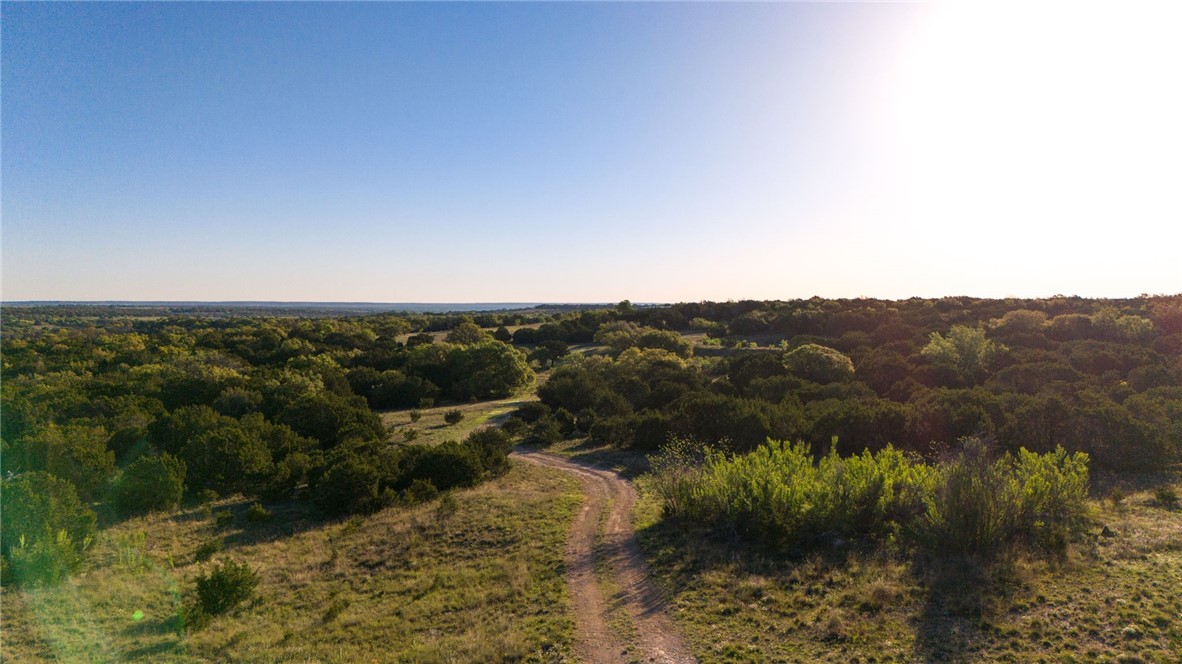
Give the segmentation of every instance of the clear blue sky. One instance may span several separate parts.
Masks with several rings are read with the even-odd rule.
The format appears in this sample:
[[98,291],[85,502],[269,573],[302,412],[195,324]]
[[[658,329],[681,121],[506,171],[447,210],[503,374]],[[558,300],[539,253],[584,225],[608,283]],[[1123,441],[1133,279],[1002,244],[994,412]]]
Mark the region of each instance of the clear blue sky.
[[1177,10],[1154,6],[1070,9],[892,3],[774,4],[3,3],[2,9],[3,299],[350,300],[355,301],[649,301],[827,296],[1050,295],[1122,296],[1182,291],[1182,143]]

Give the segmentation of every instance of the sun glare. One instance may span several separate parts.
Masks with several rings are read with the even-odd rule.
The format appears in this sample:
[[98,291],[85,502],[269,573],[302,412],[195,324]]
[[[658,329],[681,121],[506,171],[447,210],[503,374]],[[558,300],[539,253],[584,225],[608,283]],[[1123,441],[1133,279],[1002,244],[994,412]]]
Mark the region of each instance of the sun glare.
[[1177,70],[1182,54],[1176,34],[1180,10],[1156,5],[1152,10],[1109,3],[1097,6],[952,4],[938,5],[908,40],[894,92],[895,123],[905,181],[906,217],[915,235],[945,242],[949,236],[979,256],[1038,249],[1048,271],[1060,267],[1055,256],[1077,261],[1100,245],[1112,254],[1179,239],[1182,216],[1178,186],[1182,179],[1182,107]]

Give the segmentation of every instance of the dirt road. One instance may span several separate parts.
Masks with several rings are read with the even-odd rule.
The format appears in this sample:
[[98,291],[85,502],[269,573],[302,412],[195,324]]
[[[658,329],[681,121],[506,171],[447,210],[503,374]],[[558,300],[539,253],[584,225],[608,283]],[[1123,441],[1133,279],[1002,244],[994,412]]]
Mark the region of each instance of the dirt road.
[[[631,512],[637,496],[633,485],[613,471],[581,464],[553,455],[519,448],[512,454],[515,458],[574,474],[582,481],[586,499],[572,526],[566,553],[568,577],[576,620],[575,649],[580,661],[604,664],[629,661],[672,663],[697,662],[664,612],[664,600],[648,578],[648,571],[631,525]],[[623,635],[609,625],[612,610],[622,608],[635,628],[633,634]],[[614,592],[605,598],[596,579],[596,554],[602,555]],[[597,553],[597,536],[602,526],[602,545]]]

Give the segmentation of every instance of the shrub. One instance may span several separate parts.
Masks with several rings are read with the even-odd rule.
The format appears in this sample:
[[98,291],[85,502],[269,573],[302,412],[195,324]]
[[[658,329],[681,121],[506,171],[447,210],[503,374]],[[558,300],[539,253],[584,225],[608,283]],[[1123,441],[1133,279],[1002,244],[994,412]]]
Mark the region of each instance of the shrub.
[[80,566],[84,552],[89,546],[92,540],[88,537],[81,542],[75,542],[63,528],[51,537],[40,537],[31,541],[23,536],[8,550],[5,584],[11,582],[25,587],[55,585],[64,580]]
[[410,421],[413,423],[417,422],[421,419],[422,415],[422,411],[418,409],[414,409],[409,412]]
[[405,442],[409,442],[413,441],[419,437],[420,431],[416,429],[407,428],[403,430],[403,438]]
[[452,441],[447,441],[437,446],[410,448],[413,454],[409,459],[407,469],[401,483],[409,487],[414,480],[428,480],[440,491],[446,491],[453,488],[472,486],[479,482],[484,474],[484,468],[476,451],[471,447]]
[[222,550],[224,544],[222,538],[211,538],[201,543],[194,552],[194,560],[197,562],[203,562],[210,559],[216,553]]
[[1155,489],[1155,500],[1158,505],[1167,509],[1177,509],[1180,503],[1179,496],[1176,490],[1171,486],[1163,486]]
[[921,515],[931,478],[930,469],[894,448],[842,459],[835,450],[815,464],[808,445],[770,441],[749,454],[731,457],[706,449],[701,466],[692,464],[695,455],[676,443],[653,459],[657,490],[662,496],[667,513],[722,527],[741,536],[784,547],[807,546],[837,537],[864,537],[882,534]]
[[987,556],[995,552],[1002,543],[1008,540],[1016,529],[1019,518],[1018,509],[1018,488],[1002,462],[995,462],[990,459],[983,443],[974,439],[968,441],[955,459],[944,465],[928,511],[925,531],[929,546],[939,550],[954,553],[979,553]]
[[508,471],[510,466],[508,455],[512,449],[512,440],[506,432],[498,428],[486,427],[470,434],[464,441],[464,445],[472,450],[487,473],[492,476],[499,476]]
[[439,491],[431,481],[419,478],[416,478],[411,484],[403,493],[403,499],[405,503],[412,505],[425,503],[435,499],[439,496]]
[[255,501],[246,512],[246,518],[248,522],[255,523],[262,523],[271,519],[272,513],[259,503]]
[[811,343],[803,345],[788,352],[784,357],[784,364],[793,375],[819,383],[828,383],[849,380],[854,376],[854,366],[850,358],[835,349]]
[[644,483],[661,498],[665,514],[789,550],[812,547],[840,539],[881,540],[896,533],[933,550],[990,555],[1019,540],[1049,552],[1063,554],[1070,534],[1085,524],[1088,456],[1081,453],[1069,454],[1061,448],[1041,456],[1022,449],[1018,455],[991,459],[981,441],[967,440],[955,459],[933,467],[892,447],[842,458],[835,449],[815,460],[807,445],[770,441],[746,455],[730,456],[675,439],[659,454],[649,458],[654,470]]
[[330,515],[336,515],[374,511],[380,507],[379,499],[379,471],[373,464],[355,454],[346,454],[330,467],[315,485],[314,500],[321,509]]
[[233,522],[234,516],[230,510],[219,510],[214,513],[215,527],[222,528],[229,526]]
[[501,428],[506,434],[512,437],[516,437],[522,435],[529,427],[523,420],[515,416],[507,419]]
[[987,557],[998,552],[1003,546],[1019,540],[1057,555],[1065,554],[1068,537],[1085,523],[1088,480],[1088,456],[1080,452],[1069,454],[1061,447],[1042,455],[1020,449],[1017,458],[1007,454],[995,460],[989,458],[985,445],[977,439],[966,439],[956,458],[940,467],[940,478],[928,507],[925,542],[936,549],[956,553],[977,553]]
[[445,412],[444,417],[444,421],[449,425],[453,425],[458,424],[464,417],[462,410],[454,409]]
[[556,443],[562,440],[562,434],[559,424],[553,416],[549,414],[537,420],[530,428],[530,431],[523,442],[528,445],[542,447]]
[[121,514],[128,516],[160,510],[171,510],[178,505],[183,494],[186,469],[185,463],[167,454],[157,456],[140,457],[124,470],[113,488],[113,498],[116,509]]
[[198,575],[195,581],[194,594],[190,604],[189,614],[195,627],[205,624],[209,617],[224,614],[253,596],[259,581],[257,573],[246,564],[227,559],[215,566],[206,574]]
[[73,484],[44,472],[31,472],[0,482],[0,491],[3,495],[3,517],[0,521],[0,551],[8,559],[10,579],[18,583],[51,583],[62,580],[79,564],[95,533],[96,514],[80,502]]

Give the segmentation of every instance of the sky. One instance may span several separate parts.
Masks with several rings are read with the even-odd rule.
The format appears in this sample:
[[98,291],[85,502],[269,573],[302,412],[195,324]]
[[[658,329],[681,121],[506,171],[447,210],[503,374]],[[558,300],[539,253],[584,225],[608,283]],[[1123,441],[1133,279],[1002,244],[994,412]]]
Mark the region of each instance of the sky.
[[1167,3],[176,3],[3,3],[0,7],[0,234],[3,300],[237,300],[415,302],[648,302],[825,297],[1047,296],[1057,294],[1110,297],[1182,292],[1182,39],[1182,11]]

